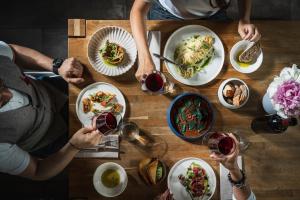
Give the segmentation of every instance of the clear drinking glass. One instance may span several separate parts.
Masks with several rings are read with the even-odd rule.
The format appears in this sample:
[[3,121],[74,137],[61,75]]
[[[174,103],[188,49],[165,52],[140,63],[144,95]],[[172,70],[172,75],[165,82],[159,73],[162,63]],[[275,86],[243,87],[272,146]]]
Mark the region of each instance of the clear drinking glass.
[[151,94],[155,95],[157,94],[161,94],[172,93],[174,89],[174,83],[170,82],[165,75],[161,72],[157,71],[153,71],[151,74],[142,76],[141,85],[142,90]]

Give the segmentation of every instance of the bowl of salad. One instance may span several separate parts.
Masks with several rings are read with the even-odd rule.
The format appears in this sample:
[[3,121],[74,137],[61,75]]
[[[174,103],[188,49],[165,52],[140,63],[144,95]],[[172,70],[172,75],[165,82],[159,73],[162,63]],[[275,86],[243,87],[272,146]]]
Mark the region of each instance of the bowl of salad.
[[170,128],[175,135],[185,140],[193,142],[201,139],[204,135],[210,131],[214,123],[214,112],[211,103],[207,99],[207,98],[199,94],[193,93],[183,93],[175,98],[171,103],[167,111],[167,121]]
[[174,199],[187,200],[197,200],[195,199],[207,200],[211,199],[215,191],[216,187],[216,177],[214,172],[210,165],[202,159],[196,158],[190,157],[192,158],[186,158],[181,160],[174,164],[169,173],[168,178],[168,187],[173,195]]

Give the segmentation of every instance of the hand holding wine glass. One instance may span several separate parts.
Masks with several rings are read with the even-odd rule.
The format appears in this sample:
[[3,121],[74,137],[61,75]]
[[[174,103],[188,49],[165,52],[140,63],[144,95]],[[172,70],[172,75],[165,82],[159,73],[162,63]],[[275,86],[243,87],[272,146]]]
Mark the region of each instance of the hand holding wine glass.
[[[226,155],[215,153],[217,152],[212,152],[210,156],[213,160],[217,161],[223,164],[223,166],[229,170],[239,169],[237,162],[237,158],[239,154],[239,145],[237,145],[236,146],[234,150],[231,154],[224,156]],[[236,144],[238,144],[239,143],[235,136],[231,133],[229,133],[228,136],[232,138]]]

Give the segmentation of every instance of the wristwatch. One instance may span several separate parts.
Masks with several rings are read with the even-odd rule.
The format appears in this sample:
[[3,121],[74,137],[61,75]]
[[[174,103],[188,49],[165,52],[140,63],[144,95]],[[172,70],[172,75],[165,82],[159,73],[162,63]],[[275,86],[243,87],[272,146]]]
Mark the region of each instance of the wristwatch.
[[59,75],[58,70],[61,66],[63,64],[64,60],[60,58],[56,58],[54,59],[52,65],[53,63],[52,67],[53,65],[53,69],[52,69],[55,74]]
[[233,181],[230,173],[228,173],[228,179],[232,186],[234,186],[238,188],[242,188],[246,186],[246,176],[243,170],[240,170],[240,171],[242,175],[242,176],[241,180],[237,181]]

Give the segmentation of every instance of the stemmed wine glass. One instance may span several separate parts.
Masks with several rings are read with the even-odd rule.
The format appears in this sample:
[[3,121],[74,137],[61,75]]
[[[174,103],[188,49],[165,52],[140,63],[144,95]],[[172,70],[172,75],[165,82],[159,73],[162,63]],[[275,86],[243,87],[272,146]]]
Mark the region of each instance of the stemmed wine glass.
[[154,95],[161,94],[172,93],[174,89],[174,83],[169,81],[165,75],[161,72],[154,70],[151,74],[145,75],[143,75],[141,82],[141,89],[144,91]]
[[[202,143],[208,146],[209,149],[213,152],[227,156],[233,153],[238,145],[240,152],[240,153],[244,153],[248,147],[250,143],[249,142],[246,138],[241,136],[238,132],[239,131],[213,131],[215,132],[210,132],[203,137]],[[234,139],[228,134],[231,133],[235,136],[236,140],[237,138],[238,143],[236,143]]]

